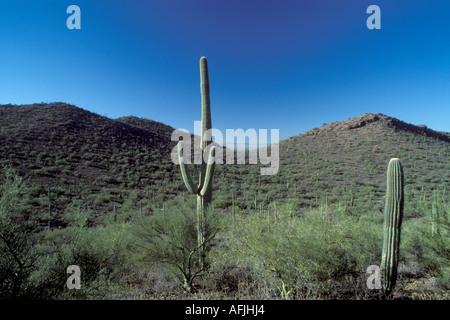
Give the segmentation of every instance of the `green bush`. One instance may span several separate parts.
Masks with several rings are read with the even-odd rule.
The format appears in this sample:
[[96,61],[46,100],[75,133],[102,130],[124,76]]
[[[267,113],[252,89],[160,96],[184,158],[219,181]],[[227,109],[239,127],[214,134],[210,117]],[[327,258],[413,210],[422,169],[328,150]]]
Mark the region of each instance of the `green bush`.
[[35,273],[41,268],[41,261],[42,253],[39,249],[38,241],[38,228],[39,216],[30,211],[29,205],[25,204],[23,194],[24,185],[21,178],[11,168],[5,168],[0,177],[0,287],[0,299],[20,299],[47,298],[46,291],[46,284],[35,277]]
[[418,262],[428,277],[438,277],[447,288],[450,281],[450,222],[448,218],[449,208],[446,202],[441,200],[435,203],[435,210],[439,211],[439,216],[434,218],[434,228],[433,225],[433,217],[430,212],[428,219],[418,219],[406,225],[407,228],[405,248]]
[[[126,223],[111,223],[106,226],[98,225],[89,227],[88,222],[90,218],[89,210],[80,202],[74,202],[66,208],[64,220],[67,224],[66,228],[59,230],[49,230],[43,233],[40,250],[47,253],[40,261],[42,267],[34,276],[47,284],[48,295],[57,299],[80,299],[104,297],[108,293],[114,290],[114,287],[130,269],[129,251],[131,243],[129,235],[130,225]],[[68,275],[66,271],[69,265],[78,265],[81,270],[81,290],[70,290],[65,286]]]
[[312,294],[316,297],[328,294],[328,289],[337,283],[346,281],[349,277],[355,281],[363,276],[367,267],[378,260],[381,240],[381,229],[355,219],[344,214],[342,210],[333,211],[328,208],[323,207],[317,210],[310,210],[299,216],[290,208],[280,207],[273,209],[266,210],[261,214],[253,214],[237,217],[229,235],[230,239],[227,254],[242,266],[248,266],[262,274],[268,279],[273,279],[277,286],[271,291],[276,292],[283,298],[307,298]]
[[185,290],[189,291],[193,288],[195,279],[203,275],[211,263],[209,252],[214,245],[214,240],[217,233],[220,229],[221,222],[219,215],[211,208],[206,214],[206,219],[205,223],[207,228],[205,240],[203,244],[206,250],[205,264],[200,264],[199,247],[197,240],[197,219],[195,203],[191,201],[185,201],[180,197],[175,200],[165,203],[163,208],[154,208],[152,215],[139,214],[135,217],[135,221],[134,233],[138,249],[139,260],[147,264],[164,264],[171,275],[175,277],[184,287]]

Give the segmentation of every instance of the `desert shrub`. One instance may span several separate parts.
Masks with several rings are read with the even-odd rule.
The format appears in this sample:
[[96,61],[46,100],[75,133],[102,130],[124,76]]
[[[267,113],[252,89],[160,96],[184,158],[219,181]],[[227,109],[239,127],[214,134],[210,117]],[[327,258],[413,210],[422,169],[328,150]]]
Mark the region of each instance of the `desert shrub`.
[[[89,226],[90,216],[89,210],[80,202],[75,201],[66,208],[64,219],[67,224],[66,228],[59,230],[48,230],[42,233],[39,249],[42,254],[39,262],[40,268],[33,275],[37,282],[45,283],[47,296],[54,299],[81,299],[100,298],[114,289],[126,272],[130,270],[128,251],[131,244],[129,234],[130,225],[126,223],[111,223],[106,226],[101,225]],[[76,265],[80,267],[81,273],[81,289],[69,290],[66,286],[66,281],[69,276],[66,271],[69,265]]]
[[34,295],[39,289],[37,285],[30,280],[31,273],[38,267],[36,261],[38,256],[34,247],[34,242],[33,231],[30,225],[30,221],[19,212],[20,202],[20,194],[23,186],[21,178],[10,168],[6,168],[0,178],[1,182],[0,187],[0,286],[0,299],[17,299],[28,298]]
[[342,210],[334,211],[327,207],[306,211],[300,215],[283,207],[267,210],[261,214],[253,214],[237,217],[236,221],[230,229],[227,254],[232,257],[242,266],[249,266],[260,274],[264,274],[267,279],[274,279],[277,285],[271,289],[283,298],[303,298],[325,296],[332,283],[345,282],[349,277],[355,280],[360,278],[368,266],[372,264],[379,259],[381,238],[378,228],[359,221],[355,218],[345,215]]
[[96,194],[92,194],[87,197],[87,201],[95,205],[101,205],[110,203],[114,198],[114,196],[110,194],[104,192],[102,193]]
[[445,201],[440,201],[435,203],[437,212],[439,212],[439,217],[435,218],[433,231],[433,218],[430,214],[426,219],[418,219],[406,225],[405,240],[405,250],[417,260],[425,273],[430,277],[437,277],[448,289],[448,284],[450,280],[450,222],[448,218],[449,208]]
[[199,263],[199,246],[197,240],[197,226],[196,205],[195,201],[184,200],[181,196],[172,201],[166,202],[162,208],[153,208],[152,213],[148,215],[144,213],[136,215],[134,220],[135,226],[133,229],[138,249],[137,254],[140,261],[145,264],[155,264],[162,263],[166,266],[166,270],[183,285],[185,289],[189,291],[193,288],[196,278],[201,277],[211,263],[209,251],[215,244],[215,237],[220,228],[220,215],[213,209],[208,210],[206,217],[207,234],[204,244],[206,250],[205,265]]
[[95,179],[94,184],[100,186],[104,186],[110,184],[118,184],[118,181],[113,177],[106,175],[101,175]]

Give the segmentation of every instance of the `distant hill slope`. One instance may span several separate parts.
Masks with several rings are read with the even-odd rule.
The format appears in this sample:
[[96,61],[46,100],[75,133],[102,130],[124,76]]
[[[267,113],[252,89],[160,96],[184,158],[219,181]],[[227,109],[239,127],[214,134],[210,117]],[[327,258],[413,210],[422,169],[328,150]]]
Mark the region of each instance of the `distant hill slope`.
[[[59,217],[72,199],[81,199],[90,205],[98,216],[122,208],[140,208],[144,205],[159,204],[185,191],[178,166],[172,163],[170,153],[175,144],[170,138],[173,128],[158,122],[133,116],[111,119],[65,103],[18,105],[0,105],[0,166],[10,165],[28,180],[30,201],[35,208],[46,210],[49,190],[54,213]],[[334,122],[280,142],[280,169],[278,174],[273,176],[260,176],[259,165],[217,165],[214,180],[214,201],[218,208],[227,209],[233,204],[244,210],[251,208],[262,208],[275,201],[291,203],[297,209],[317,206],[323,203],[348,205],[356,210],[370,210],[381,207],[384,190],[386,165],[391,157],[400,157],[404,166],[409,200],[419,200],[428,199],[433,191],[450,187],[450,133],[437,132],[422,126],[416,126],[378,113],[364,115],[344,121]]]
[[121,117],[114,120],[124,123],[128,125],[142,129],[161,137],[170,140],[171,138],[171,134],[176,129],[172,127],[159,122],[143,118],[132,116],[125,117]]
[[344,121],[337,121],[284,140],[279,143],[280,157],[279,174],[272,176],[259,176],[259,166],[240,166],[230,167],[225,175],[227,182],[223,185],[231,186],[227,196],[217,195],[223,199],[215,199],[226,206],[232,203],[232,194],[236,192],[236,198],[245,199],[243,207],[252,207],[257,209],[274,201],[291,203],[293,207],[299,208],[333,204],[352,207],[355,214],[361,210],[381,210],[383,206],[383,199],[385,192],[386,170],[389,160],[394,157],[400,158],[404,167],[409,215],[415,215],[424,210],[416,201],[422,201],[424,207],[435,191],[439,191],[448,202],[449,198],[448,192],[450,181],[450,141],[448,133],[434,131],[423,126],[416,126],[382,114],[377,113],[363,115]]
[[385,127],[385,129],[391,128],[429,137],[448,142],[450,142],[450,133],[438,132],[428,128],[424,125],[415,125],[406,123],[395,118],[390,117],[380,113],[368,113],[363,115],[343,121],[336,121],[329,124],[324,124],[321,128],[317,128],[307,132],[307,135],[312,135],[324,133],[332,131],[336,132],[343,131],[343,132],[360,128],[373,124],[377,124]]
[[70,170],[69,176],[76,172],[80,179],[86,179],[90,181],[103,171],[114,172],[114,166],[129,164],[131,169],[145,159],[153,162],[166,160],[164,154],[171,151],[171,142],[167,135],[156,132],[167,132],[167,126],[155,122],[152,132],[121,121],[113,120],[65,103],[54,103],[52,104],[38,104],[18,106],[6,105],[0,106],[0,122],[2,145],[2,161],[10,161],[13,166],[17,166],[25,173],[33,173],[29,170],[41,169],[45,170],[51,168],[44,176],[59,179],[66,169]]
[[301,193],[308,193],[322,191],[322,196],[351,199],[353,194],[362,192],[367,193],[359,200],[368,202],[378,194],[378,200],[384,195],[385,171],[390,158],[397,157],[403,162],[407,190],[426,188],[430,192],[439,188],[444,189],[450,185],[450,139],[448,133],[437,132],[422,126],[416,126],[382,114],[377,113],[363,115],[348,120],[330,123],[301,135],[280,142],[281,166],[282,176],[294,186],[306,184],[310,189],[304,187],[297,191]]
[[[162,184],[160,180],[171,181],[175,168],[170,159],[170,152],[174,144],[167,135],[168,126],[154,122],[151,132],[122,121],[113,120],[65,103],[15,105],[0,105],[0,166],[10,165],[27,180],[29,186],[41,186],[34,195],[41,198],[49,187],[57,198],[67,201],[53,201],[54,210],[62,212],[68,201],[74,197],[83,199],[92,205],[98,213],[112,209],[114,203],[122,203],[130,190],[156,188],[160,188]],[[167,198],[174,190],[167,188]],[[102,200],[99,194],[107,194],[107,197]],[[42,205],[45,199],[40,199]]]

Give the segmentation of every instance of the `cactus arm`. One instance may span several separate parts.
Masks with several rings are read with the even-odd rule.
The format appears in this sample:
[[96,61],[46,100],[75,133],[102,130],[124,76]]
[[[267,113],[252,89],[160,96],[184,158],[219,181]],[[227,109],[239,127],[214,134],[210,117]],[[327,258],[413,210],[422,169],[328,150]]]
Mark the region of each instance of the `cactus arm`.
[[215,167],[215,158],[214,160],[215,154],[215,148],[213,145],[210,149],[208,160],[205,177],[203,185],[201,189],[200,194],[202,196],[204,196],[211,184],[212,179]]
[[193,182],[188,169],[184,161],[183,156],[183,150],[182,141],[179,141],[178,146],[178,156],[183,180],[187,188],[190,193],[197,194],[197,189]]

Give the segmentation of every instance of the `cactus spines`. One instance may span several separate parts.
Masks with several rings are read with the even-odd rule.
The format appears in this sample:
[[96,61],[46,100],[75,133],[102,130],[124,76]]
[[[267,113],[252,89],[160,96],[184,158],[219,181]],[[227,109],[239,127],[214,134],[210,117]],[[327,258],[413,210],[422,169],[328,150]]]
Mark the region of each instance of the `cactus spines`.
[[383,290],[388,297],[393,290],[397,277],[397,270],[399,259],[399,252],[401,228],[403,214],[404,198],[404,182],[402,165],[398,158],[392,158],[389,163],[387,171],[387,187],[385,203],[384,220],[384,231],[382,255],[381,268]]
[[[197,195],[197,228],[199,255],[199,260],[203,269],[204,265],[205,241],[206,236],[205,215],[208,207],[212,200],[212,181],[215,165],[215,147],[211,145],[208,156],[208,160],[206,163],[202,155],[202,162],[198,185],[194,184],[183,157],[183,141],[178,142],[178,155],[182,176],[187,189],[191,193]],[[202,108],[201,133],[201,139],[200,141],[202,153],[204,153],[212,141],[211,128],[212,130],[210,103],[208,65],[205,57],[201,57],[200,61],[200,65]]]

